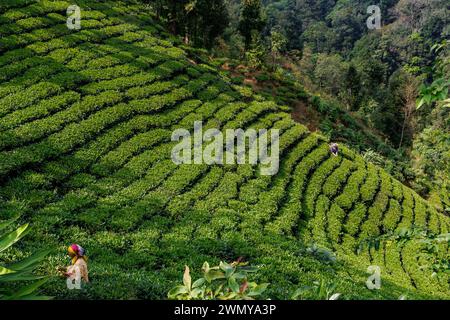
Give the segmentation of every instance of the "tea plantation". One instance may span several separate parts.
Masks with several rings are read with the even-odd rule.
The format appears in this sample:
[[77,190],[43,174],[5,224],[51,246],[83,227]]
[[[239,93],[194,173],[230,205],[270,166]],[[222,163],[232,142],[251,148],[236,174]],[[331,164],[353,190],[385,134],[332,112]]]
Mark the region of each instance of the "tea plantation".
[[[261,268],[255,280],[270,283],[264,298],[289,299],[297,288],[323,279],[335,283],[343,299],[397,299],[402,295],[412,298],[450,298],[448,274],[433,276],[426,257],[417,256],[423,244],[419,241],[385,242],[379,250],[365,249],[357,255],[357,249],[362,240],[406,227],[419,226],[437,234],[450,232],[450,219],[436,211],[413,191],[344,146],[337,158],[330,154],[327,140],[293,121],[287,109],[233,84],[212,67],[194,61],[180,43],[157,24],[150,9],[142,5],[116,1],[103,2],[76,0],[82,11],[81,30],[68,30],[66,10],[73,3],[64,1],[1,0],[0,12],[0,220],[20,214],[34,229],[19,245],[4,254],[3,259],[17,260],[40,248],[49,247],[55,249],[39,272],[56,275],[56,266],[67,265],[66,247],[74,242],[86,247],[92,282],[83,290],[68,291],[63,280],[55,276],[44,289],[46,294],[61,298],[165,299],[169,289],[180,282],[185,265],[198,272],[203,262],[233,261],[240,257]],[[280,130],[280,170],[276,176],[261,176],[257,165],[175,165],[171,159],[171,133],[176,128],[192,128],[196,120],[202,120],[205,128],[276,128]],[[334,250],[338,261],[334,264],[326,263],[304,249],[313,243]],[[369,275],[365,272],[371,264],[381,267],[382,285],[380,290],[367,290],[365,283]],[[445,258],[449,252],[446,243],[437,253]]]

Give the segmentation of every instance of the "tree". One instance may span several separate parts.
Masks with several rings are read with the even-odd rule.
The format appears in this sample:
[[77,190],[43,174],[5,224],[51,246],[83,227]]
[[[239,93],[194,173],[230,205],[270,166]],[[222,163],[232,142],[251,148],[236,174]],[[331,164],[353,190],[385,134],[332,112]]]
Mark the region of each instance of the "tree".
[[416,108],[416,103],[415,103],[417,96],[418,92],[417,87],[417,82],[413,77],[408,77],[407,81],[403,87],[403,92],[402,94],[404,102],[402,110],[403,112],[403,118],[404,118],[401,132],[401,136],[399,144],[399,148],[403,147],[402,146],[404,135],[406,125],[410,126],[411,119]]
[[450,100],[448,97],[448,91],[450,70],[449,55],[448,50],[445,50],[450,42],[446,41],[432,46],[432,51],[436,56],[431,72],[430,84],[422,84],[417,105],[418,112],[423,114],[422,119],[425,128],[417,134],[413,142],[412,154],[414,155],[412,162],[413,166],[416,170],[417,179],[415,181],[415,187],[421,190],[424,195],[430,195],[431,200],[440,210],[444,210],[450,213],[450,165],[450,155],[449,151],[450,139],[450,133],[448,129],[450,122]]
[[340,56],[336,54],[335,55],[319,54],[317,60],[316,66],[314,71],[314,75],[318,83],[321,88],[326,90],[329,94],[337,95],[341,90],[343,83],[345,73],[346,69],[346,65]]
[[263,29],[265,25],[261,12],[261,0],[243,0],[242,5],[242,10],[241,17],[239,23],[238,29],[241,34],[244,38],[245,48],[247,51],[250,47],[252,42],[253,33],[256,32],[260,33]]
[[158,17],[162,17],[166,19],[168,24],[169,29],[173,34],[183,36],[185,43],[188,44],[192,43],[196,46],[211,48],[216,38],[222,35],[229,23],[229,18],[225,0],[157,0],[153,2]]
[[188,0],[173,1],[167,0],[166,3],[167,9],[166,13],[166,17],[168,21],[169,29],[172,33],[178,35],[183,33],[185,28],[186,22],[185,13],[184,9],[188,3]]
[[367,6],[365,3],[352,1],[341,1],[334,7],[332,12],[327,16],[327,20],[331,26],[335,34],[335,49],[337,49],[344,54],[350,51],[353,47],[357,39],[359,39],[363,33],[363,32],[367,30],[366,25],[366,10]]
[[266,56],[266,51],[267,51],[261,38],[261,36],[258,32],[254,31],[252,34],[252,38],[251,43],[249,48],[245,53],[247,61],[252,68],[259,68],[262,66]]
[[301,50],[303,46],[301,37],[303,29],[302,24],[302,16],[301,7],[298,5],[296,0],[288,0],[285,11],[284,24],[283,26],[288,40],[287,45],[288,50]]
[[328,28],[325,22],[319,21],[313,23],[309,26],[305,30],[302,36],[304,43],[309,45],[313,50],[314,52],[325,53],[329,53],[333,51],[335,35],[334,31],[332,29]]
[[303,29],[305,29],[312,23],[316,21],[323,21],[328,14],[333,8],[335,4],[336,0],[297,0],[296,4],[301,15],[303,22]]
[[418,94],[418,80],[413,75],[401,69],[394,73],[390,80],[389,89],[391,93],[392,99],[395,105],[399,106],[402,115],[401,120],[402,122],[398,147],[400,149],[403,145],[406,131],[408,131],[411,139],[413,135],[413,116],[416,109],[416,101]]
[[159,20],[165,13],[166,7],[165,9],[166,4],[166,0],[152,0],[154,1],[150,1],[153,5],[153,7],[156,13],[157,19]]
[[193,24],[192,30],[195,41],[195,45],[210,48],[212,47],[216,38],[222,35],[229,23],[229,18],[227,9],[224,0],[196,0],[194,10],[196,17]]
[[344,82],[344,99],[346,102],[349,110],[355,110],[358,108],[361,97],[361,79],[358,72],[356,67],[351,63],[345,75]]
[[[449,40],[433,45],[431,49],[437,56],[431,71],[432,72],[431,77],[433,78],[433,82],[428,85],[422,84],[420,91],[420,98],[417,103],[417,109],[420,109],[424,105],[436,103],[445,107],[450,107],[450,100],[447,98],[450,84],[449,76],[450,72],[450,58],[448,55],[448,50],[446,50],[450,44]],[[447,56],[443,55],[447,52]]]
[[278,30],[275,27],[271,32],[271,46],[272,64],[272,68],[275,69],[275,65],[277,56],[286,48],[287,40],[285,36]]
[[408,27],[412,30],[416,31],[420,29],[423,24],[424,17],[424,13],[428,11],[427,8],[429,5],[429,0],[400,0],[395,7],[395,11],[399,17],[399,22]]
[[[450,213],[450,165],[449,167],[450,159],[449,147],[450,141],[450,133],[440,126],[433,125],[426,128],[417,135],[413,142],[412,154],[413,156],[412,162],[416,171],[417,178],[415,182],[417,189],[421,190],[423,195],[426,196],[432,191],[439,196],[433,202],[438,203],[441,210],[447,208]],[[445,118],[447,125],[450,123],[450,113],[447,109],[447,112],[442,112],[438,115]],[[435,118],[436,114],[434,113],[430,116]]]

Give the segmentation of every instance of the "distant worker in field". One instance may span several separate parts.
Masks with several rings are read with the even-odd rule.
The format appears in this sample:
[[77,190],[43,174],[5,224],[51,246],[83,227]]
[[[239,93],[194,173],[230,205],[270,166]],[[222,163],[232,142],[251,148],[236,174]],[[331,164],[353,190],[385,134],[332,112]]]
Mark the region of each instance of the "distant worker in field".
[[330,151],[334,156],[338,156],[339,149],[339,145],[336,143],[331,143],[330,146]]
[[68,253],[71,258],[72,264],[67,268],[67,272],[64,273],[67,278],[67,284],[69,289],[81,289],[81,280],[88,284],[89,280],[88,275],[87,258],[85,255],[85,249],[77,244],[73,244],[68,247]]

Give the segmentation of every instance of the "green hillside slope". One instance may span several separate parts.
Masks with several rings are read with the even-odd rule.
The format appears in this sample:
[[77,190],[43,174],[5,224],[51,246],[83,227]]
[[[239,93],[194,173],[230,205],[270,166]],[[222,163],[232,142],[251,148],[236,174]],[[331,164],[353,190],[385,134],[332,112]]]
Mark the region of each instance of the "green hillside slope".
[[[450,232],[449,218],[439,214],[414,192],[345,147],[338,158],[329,155],[328,142],[295,123],[283,108],[231,85],[211,67],[195,63],[168,33],[154,21],[147,7],[121,2],[76,1],[82,11],[82,30],[69,30],[65,25],[67,7],[73,3],[62,1],[1,1],[0,16],[0,220],[19,214],[35,228],[22,247],[7,254],[6,259],[24,255],[39,247],[48,246],[60,249],[48,261],[43,272],[55,273],[56,266],[66,264],[65,247],[72,242],[81,243],[88,251],[92,283],[82,292],[69,292],[60,278],[51,280],[46,292],[57,297],[118,298],[165,298],[168,290],[179,281],[185,264],[198,271],[203,262],[231,261],[241,256],[253,264],[262,265],[257,280],[271,282],[266,297],[286,299],[299,287],[323,279],[336,282],[344,298],[397,298],[404,293],[413,298],[450,298],[448,276],[431,277],[431,270],[419,268],[428,262],[416,257],[422,245],[419,241],[384,244],[381,249],[355,253],[361,240],[403,227],[422,226],[437,234]],[[274,176],[260,176],[258,167],[246,166],[175,165],[171,159],[171,134],[175,128],[192,128],[195,120],[202,120],[207,128],[276,128],[280,130],[280,172]],[[331,266],[304,252],[304,245],[312,242],[334,249],[340,263]],[[381,290],[369,291],[365,286],[369,265],[381,266],[383,284]],[[443,243],[440,255],[448,256],[448,248]]]

